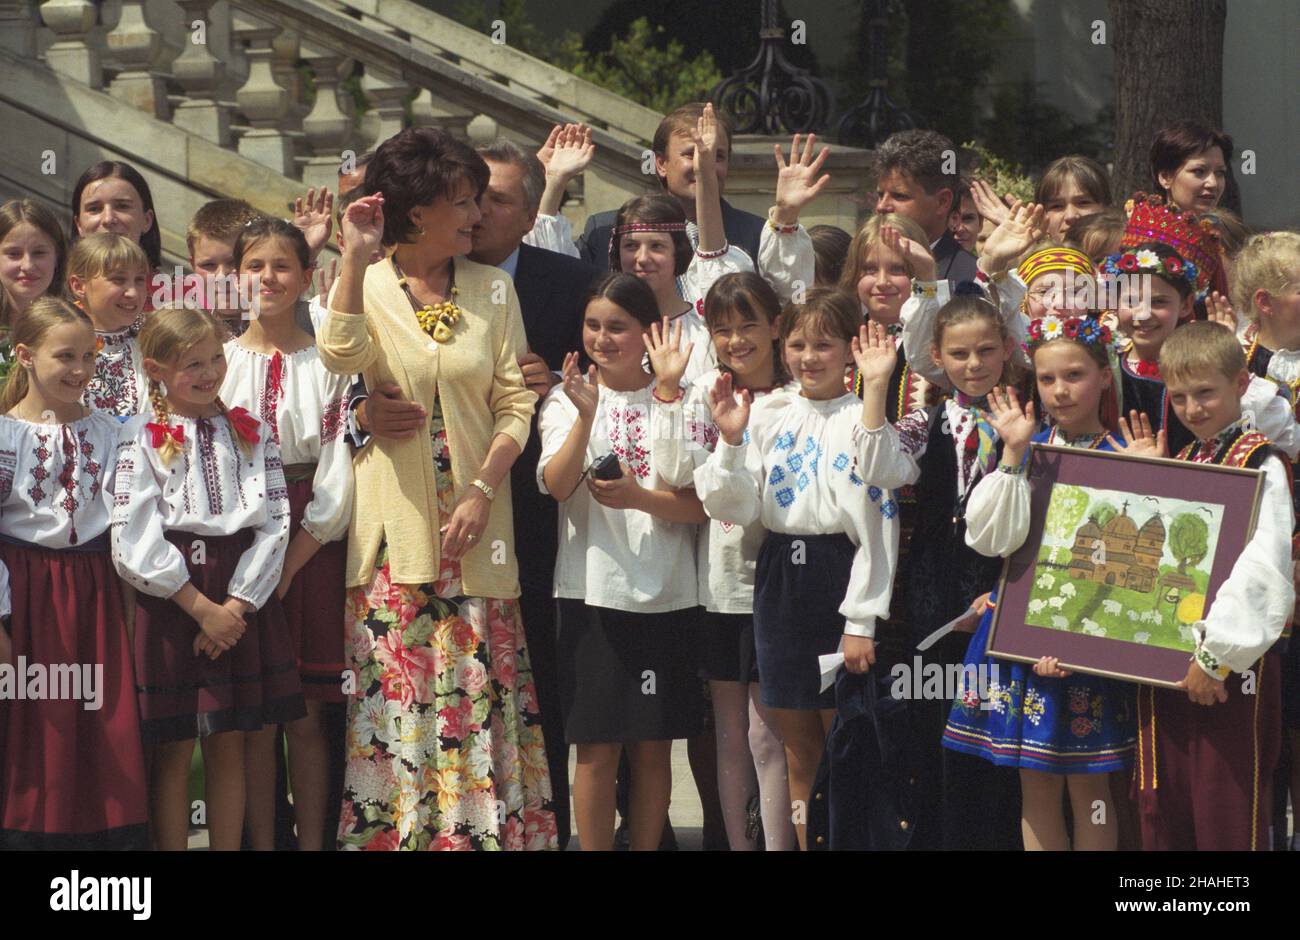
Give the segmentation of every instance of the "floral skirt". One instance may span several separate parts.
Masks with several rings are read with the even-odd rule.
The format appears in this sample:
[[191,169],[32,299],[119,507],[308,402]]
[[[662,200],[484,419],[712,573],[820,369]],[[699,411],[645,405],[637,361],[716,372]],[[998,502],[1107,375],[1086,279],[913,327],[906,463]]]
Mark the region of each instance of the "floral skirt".
[[[442,558],[439,580],[431,584],[405,585],[390,582],[387,545],[382,545],[370,587],[350,589],[344,618],[355,685],[348,699],[347,763],[338,839],[340,850],[535,850],[557,848],[557,830],[539,710],[517,600],[463,596],[458,563]],[[454,501],[451,480],[440,459],[437,489],[440,527],[447,523]],[[442,423],[435,422],[435,454]]]
[[954,701],[942,740],[943,747],[983,758],[999,766],[1009,766],[1060,774],[1102,773],[1123,770],[1131,761],[1136,739],[1135,710],[1136,684],[1076,673],[1067,678],[1039,677],[1030,665],[984,656],[992,623],[992,604],[970,643],[965,661],[970,681],[982,673],[985,689],[968,689]]

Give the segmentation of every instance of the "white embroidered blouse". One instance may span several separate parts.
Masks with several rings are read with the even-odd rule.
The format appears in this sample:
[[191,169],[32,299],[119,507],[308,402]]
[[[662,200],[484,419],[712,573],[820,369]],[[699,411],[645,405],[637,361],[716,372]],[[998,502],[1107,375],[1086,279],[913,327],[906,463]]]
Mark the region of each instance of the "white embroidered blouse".
[[105,332],[96,331],[98,351],[94,376],[88,384],[81,401],[90,408],[124,418],[141,413],[149,407],[148,377],[143,368],[143,357],[137,340],[127,328],[119,331]]
[[197,419],[172,415],[172,428],[181,428],[183,450],[165,465],[153,443],[153,414],[133,417],[123,428],[117,456],[112,546],[113,558],[119,574],[138,589],[153,596],[171,597],[190,580],[182,551],[163,538],[166,531],[179,529],[199,537],[232,535],[246,529],[254,529],[253,544],[242,554],[227,593],[260,609],[278,584],[289,537],[289,506],[279,450],[265,425],[258,422],[258,439],[247,456],[236,441],[230,420],[220,417]]

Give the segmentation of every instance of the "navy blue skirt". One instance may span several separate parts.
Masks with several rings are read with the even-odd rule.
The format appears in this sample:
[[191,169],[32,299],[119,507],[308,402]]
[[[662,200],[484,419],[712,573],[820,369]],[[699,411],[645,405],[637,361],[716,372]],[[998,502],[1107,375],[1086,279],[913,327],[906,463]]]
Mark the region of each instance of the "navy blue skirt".
[[846,619],[838,611],[846,595],[855,547],[845,533],[794,535],[769,532],[758,553],[753,614],[761,701],[767,707],[801,710],[834,709],[834,689],[821,693],[818,656],[835,652],[843,634]]

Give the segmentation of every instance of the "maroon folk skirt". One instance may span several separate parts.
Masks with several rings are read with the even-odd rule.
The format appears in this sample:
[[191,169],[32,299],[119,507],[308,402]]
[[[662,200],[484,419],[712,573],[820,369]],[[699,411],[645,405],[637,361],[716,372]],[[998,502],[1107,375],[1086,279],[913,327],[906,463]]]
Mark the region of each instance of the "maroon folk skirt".
[[[273,594],[260,611],[246,616],[246,631],[233,648],[213,659],[192,649],[199,625],[171,600],[137,592],[135,641],[142,736],[147,744],[173,742],[230,731],[255,731],[267,724],[278,724],[304,717],[306,712],[289,633],[280,603]],[[246,529],[230,536],[202,536],[178,530],[167,531],[166,538],[183,553],[193,586],[218,604],[227,599],[229,584],[243,552],[252,544],[252,530]],[[203,542],[202,553],[195,543]]]
[[[344,613],[346,602],[346,539],[325,544],[297,574],[281,602],[296,658],[304,696],[307,700],[342,703],[345,642]],[[312,498],[312,479],[289,480],[287,485],[291,511],[291,534],[297,535],[305,508]]]
[[[146,775],[130,650],[119,581],[112,565],[106,536],[73,550],[52,550],[24,543],[0,542],[0,557],[9,570],[13,613],[8,627],[16,665],[22,656],[27,668],[14,679],[24,683],[24,694],[41,694],[42,698],[5,697],[0,703],[0,848],[65,850],[146,848],[148,843]],[[80,674],[80,688],[73,684],[71,671],[49,669],[54,665],[75,666]],[[43,693],[31,681],[42,672],[46,679]]]

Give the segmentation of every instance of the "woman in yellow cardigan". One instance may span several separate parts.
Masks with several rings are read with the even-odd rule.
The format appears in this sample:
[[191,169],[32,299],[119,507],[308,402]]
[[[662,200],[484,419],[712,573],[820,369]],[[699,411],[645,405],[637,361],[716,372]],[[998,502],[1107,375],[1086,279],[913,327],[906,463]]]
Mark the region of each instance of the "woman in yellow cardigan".
[[[556,847],[556,827],[540,721],[517,601],[519,589],[513,541],[508,472],[528,436],[536,397],[525,386],[516,360],[527,348],[513,282],[501,271],[464,258],[490,171],[475,151],[439,130],[412,127],[383,143],[366,169],[365,197],[350,205],[341,223],[345,243],[341,273],[317,343],[323,363],[334,372],[363,374],[370,389],[391,382],[426,411],[429,429],[401,439],[374,438],[355,454],[356,499],[349,537],[347,636],[355,684],[349,699],[348,753],[338,842],[343,849],[543,849]],[[381,245],[394,251],[371,266],[370,256]]]

